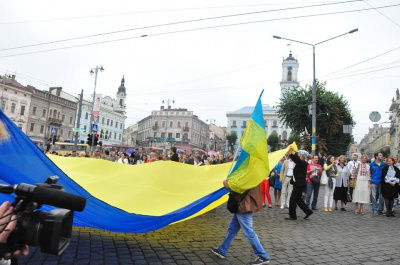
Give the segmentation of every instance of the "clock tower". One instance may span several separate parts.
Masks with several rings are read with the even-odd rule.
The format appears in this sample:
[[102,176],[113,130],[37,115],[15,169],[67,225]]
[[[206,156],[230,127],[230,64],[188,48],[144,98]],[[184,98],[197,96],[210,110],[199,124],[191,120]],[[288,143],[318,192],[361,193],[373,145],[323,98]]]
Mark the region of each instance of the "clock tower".
[[297,59],[296,59],[292,56],[292,52],[290,51],[289,55],[286,59],[284,58],[283,57],[282,68],[282,81],[280,82],[281,90],[281,94],[280,98],[284,98],[283,97],[290,88],[293,88],[299,86],[298,77],[298,69],[299,65]]

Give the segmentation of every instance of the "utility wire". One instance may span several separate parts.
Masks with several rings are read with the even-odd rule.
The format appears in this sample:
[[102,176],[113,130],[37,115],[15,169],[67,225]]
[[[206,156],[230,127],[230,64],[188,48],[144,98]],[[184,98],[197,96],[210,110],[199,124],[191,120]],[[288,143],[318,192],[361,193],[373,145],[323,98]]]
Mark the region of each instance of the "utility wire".
[[349,66],[344,68],[330,73],[322,76],[323,77],[325,77],[342,71],[350,68],[361,64],[377,58],[379,57],[387,54],[397,50],[400,49],[400,45],[399,47],[393,49],[386,52],[385,52],[373,57],[360,62]]
[[370,71],[354,74],[341,76],[337,77],[329,78],[326,80],[338,79],[354,76],[361,75],[365,74],[378,72],[386,70],[400,67],[400,66],[391,66],[393,67],[389,67],[375,70],[371,71]]
[[10,48],[0,49],[0,51],[3,51],[31,47],[51,44],[69,41],[82,39],[103,36],[113,34],[121,33],[138,30],[167,26],[196,22],[210,20],[242,16],[273,12],[300,9],[308,8],[313,7],[317,7],[331,5],[342,4],[346,3],[364,1],[362,0],[353,0],[349,1],[339,2],[326,4],[312,5],[299,7],[285,8],[270,10],[251,12],[236,14],[213,17],[197,19],[182,21],[175,22],[155,25],[122,30],[115,31],[103,33],[95,34],[84,36],[65,39],[47,42],[35,44],[21,46],[15,47]]
[[[165,12],[182,11],[198,10],[211,9],[232,8],[253,7],[265,6],[282,5],[304,4],[304,2],[297,2],[295,3],[289,3],[267,4],[244,5],[219,6],[211,7],[186,8],[175,9],[153,10],[146,11],[130,12],[118,13],[110,14],[106,14],[86,16],[81,16],[62,18],[46,19],[26,21],[3,22],[0,25],[18,24],[33,23],[60,21],[80,19],[86,19],[102,17],[116,16],[131,15],[136,14],[159,13]],[[331,3],[329,2],[314,2],[317,3]],[[364,1],[360,0],[358,1]]]
[[[4,58],[17,56],[24,55],[40,53],[51,51],[61,50],[79,47],[115,42],[141,38],[144,37],[150,37],[166,35],[187,32],[202,30],[234,26],[243,25],[275,21],[295,19],[300,18],[304,18],[321,16],[339,14],[358,12],[367,11],[375,8],[367,8],[363,9],[351,10],[326,13],[322,13],[318,14],[290,17],[271,19],[265,20],[261,20],[246,22],[235,23],[222,25],[211,26],[182,30],[160,33],[149,35],[143,35],[135,37],[130,37],[118,39],[103,41],[84,44],[70,46],[37,51],[33,52],[30,52],[15,54],[0,56],[0,58]],[[387,8],[391,7],[400,6],[400,4],[396,4],[394,5],[375,7],[378,8]]]
[[365,3],[371,7],[373,7],[374,9],[375,10],[380,14],[389,20],[400,28],[400,25],[396,22],[384,14],[378,10],[376,9],[370,4],[366,1],[364,0]]

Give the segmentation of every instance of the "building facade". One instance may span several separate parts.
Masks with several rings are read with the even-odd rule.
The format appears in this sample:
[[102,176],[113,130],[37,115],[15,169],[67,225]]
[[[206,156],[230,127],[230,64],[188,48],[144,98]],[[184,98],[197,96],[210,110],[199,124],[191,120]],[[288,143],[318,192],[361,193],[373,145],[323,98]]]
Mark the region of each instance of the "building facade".
[[135,124],[130,126],[126,128],[125,129],[123,135],[123,140],[122,145],[129,146],[137,146],[138,142],[137,141],[138,125],[137,123]]
[[396,91],[396,97],[392,99],[391,105],[389,109],[391,113],[390,117],[389,117],[391,121],[390,131],[389,129],[391,141],[390,148],[390,154],[395,157],[399,159],[400,149],[400,144],[399,142],[400,138],[399,134],[400,132],[399,128],[400,124],[400,93],[398,88]]
[[390,149],[390,134],[389,132],[390,128],[386,127],[379,126],[379,124],[373,124],[373,128],[369,128],[369,132],[363,138],[360,142],[358,149],[359,149],[362,154],[366,154],[369,158],[373,158],[374,153],[380,152],[385,150]]
[[[117,91],[115,100],[109,96],[101,97],[100,112],[98,116],[94,117],[94,121],[98,126],[99,141],[102,141],[103,146],[112,145],[121,145],[123,141],[123,136],[126,117],[126,103],[125,105],[126,97],[125,79],[122,77],[121,84]],[[87,141],[87,137],[91,130],[91,114],[94,102],[83,100],[82,105],[82,112],[80,120],[80,128],[84,129],[85,132],[81,132],[79,136],[79,141]]]
[[202,121],[190,110],[181,108],[175,109],[170,106],[167,107],[161,106],[160,110],[156,110],[152,111],[151,115],[143,119],[138,122],[137,141],[139,146],[150,148],[155,147],[165,149],[174,146],[186,152],[190,152],[193,150],[199,149],[205,151],[208,137],[208,124]]
[[[283,142],[287,141],[292,130],[282,123],[278,116],[279,107],[264,105],[262,106],[266,132],[268,137],[271,133],[276,132],[280,141]],[[291,51],[288,57],[283,59],[282,66],[282,81],[280,82],[281,92],[280,98],[283,98],[289,89],[299,86],[298,75],[299,62],[293,57]],[[227,133],[230,134],[236,132],[238,139],[236,145],[238,145],[252,114],[254,107],[250,106],[246,106],[235,111],[226,113],[228,120]]]

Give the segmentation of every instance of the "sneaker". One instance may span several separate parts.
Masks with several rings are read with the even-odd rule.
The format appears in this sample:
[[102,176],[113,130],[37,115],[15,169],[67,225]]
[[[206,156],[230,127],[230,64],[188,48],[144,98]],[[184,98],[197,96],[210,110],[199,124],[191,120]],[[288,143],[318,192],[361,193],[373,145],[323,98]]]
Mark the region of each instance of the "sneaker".
[[324,211],[327,212],[329,211],[328,208],[324,208]]
[[331,212],[332,212],[332,208],[328,208],[328,211]]
[[281,207],[280,205],[280,209],[284,209],[284,208],[283,204]]
[[212,248],[210,248],[211,252],[215,254],[217,256],[222,259],[225,259],[226,258],[223,254],[218,251],[218,249]]
[[250,264],[256,265],[265,264],[269,264],[270,262],[270,260],[269,259],[265,259],[260,257],[257,257],[254,262],[253,262]]

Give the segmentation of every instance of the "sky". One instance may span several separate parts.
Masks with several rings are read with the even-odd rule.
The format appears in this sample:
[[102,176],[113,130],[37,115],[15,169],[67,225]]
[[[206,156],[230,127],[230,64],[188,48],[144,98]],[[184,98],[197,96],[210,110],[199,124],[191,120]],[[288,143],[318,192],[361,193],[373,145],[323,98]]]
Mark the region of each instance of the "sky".
[[261,89],[265,90],[262,99],[263,104],[279,105],[280,89],[279,83],[282,79],[282,59],[287,57],[290,49],[299,63],[299,79],[301,87],[312,83],[313,68],[312,46],[273,38],[274,35],[311,44],[316,44],[358,28],[356,32],[316,45],[316,78],[321,82],[327,82],[327,89],[344,96],[357,123],[353,130],[355,140],[359,142],[373,125],[369,118],[371,111],[378,111],[381,115],[380,126],[389,127],[389,107],[397,89],[400,85],[400,1],[390,0],[349,1],[273,0],[163,1],[102,1],[52,1],[48,0],[28,1],[22,0],[10,1],[0,0],[0,74],[16,74],[16,79],[22,84],[45,90],[53,86],[61,86],[65,92],[76,95],[83,89],[85,99],[91,100],[94,88],[95,77],[88,72],[97,66],[103,66],[105,71],[98,74],[96,93],[114,97],[124,75],[127,94],[126,127],[134,124],[162,106],[162,101],[176,102],[170,107],[191,109],[203,121],[221,126],[227,126],[226,113],[248,106],[254,106]]

